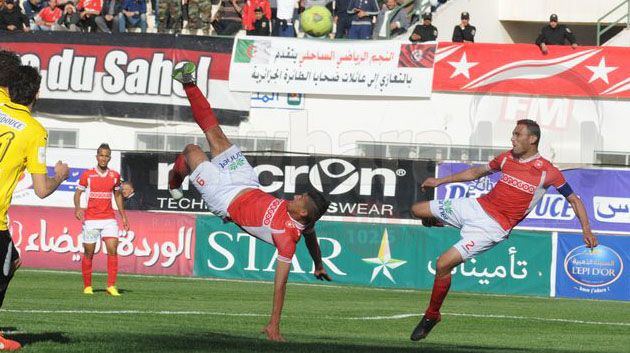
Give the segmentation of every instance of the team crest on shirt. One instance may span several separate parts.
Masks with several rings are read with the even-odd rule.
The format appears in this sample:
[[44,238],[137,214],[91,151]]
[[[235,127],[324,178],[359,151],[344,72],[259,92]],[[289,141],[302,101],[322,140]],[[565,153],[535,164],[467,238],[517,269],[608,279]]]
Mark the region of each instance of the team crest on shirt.
[[295,224],[291,221],[286,221],[285,223],[285,227],[288,228],[295,228]]
[[538,169],[541,169],[543,166],[543,161],[541,160],[536,160],[534,163],[534,167]]

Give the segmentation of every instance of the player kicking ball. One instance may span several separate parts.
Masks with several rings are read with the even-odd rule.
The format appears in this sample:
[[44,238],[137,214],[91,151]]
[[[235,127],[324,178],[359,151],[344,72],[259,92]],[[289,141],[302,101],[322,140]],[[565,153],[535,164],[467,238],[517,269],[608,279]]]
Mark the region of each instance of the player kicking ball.
[[420,321],[411,334],[411,340],[417,341],[425,338],[441,319],[440,309],[450,287],[452,270],[461,263],[490,249],[500,242],[508,238],[510,231],[537,205],[550,185],[568,200],[581,224],[585,244],[590,248],[597,247],[597,240],[591,231],[586,211],[582,202],[569,185],[560,171],[537,152],[540,138],[540,126],[532,120],[524,119],[518,121],[512,135],[513,149],[500,154],[485,166],[473,167],[462,172],[442,178],[427,178],[420,187],[435,187],[447,183],[470,181],[500,171],[502,176],[490,193],[479,198],[465,198],[448,200],[435,200],[413,204],[411,211],[414,216],[423,219],[423,224],[437,225],[442,222],[460,229],[461,240],[438,257],[435,277],[429,305]]
[[284,341],[280,331],[280,321],[286,289],[286,285],[297,243],[302,235],[315,265],[314,275],[317,279],[331,281],[322,263],[321,256],[314,228],[315,223],[326,211],[330,203],[322,194],[314,190],[295,196],[293,200],[283,200],[261,191],[257,175],[238,147],[232,144],[224,134],[209,103],[194,82],[196,66],[192,63],[186,63],[180,68],[173,71],[173,78],[182,84],[190,102],[193,117],[204,133],[209,143],[212,157],[211,161],[198,145],[187,145],[181,154],[177,156],[173,168],[169,173],[169,190],[173,198],[177,199],[183,196],[181,185],[186,176],[201,194],[211,212],[224,219],[232,221],[252,236],[276,247],[278,252],[275,274],[273,303],[271,317],[268,323],[262,330],[270,340]]

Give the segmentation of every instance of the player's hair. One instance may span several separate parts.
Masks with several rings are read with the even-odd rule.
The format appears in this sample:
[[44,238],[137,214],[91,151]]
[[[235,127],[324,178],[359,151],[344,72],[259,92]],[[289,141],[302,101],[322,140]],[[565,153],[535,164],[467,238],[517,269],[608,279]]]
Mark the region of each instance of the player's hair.
[[99,147],[97,149],[97,154],[100,150],[105,149],[111,151],[111,149],[108,143],[101,143]]
[[537,122],[534,121],[530,119],[522,119],[517,121],[517,125],[525,125],[527,128],[529,135],[533,135],[537,137],[535,144],[538,146],[540,140],[541,132],[540,127]]
[[0,50],[0,87],[7,87],[13,79],[15,72],[21,64],[19,57],[13,52],[1,49]]
[[15,103],[27,106],[33,104],[35,101],[40,88],[41,76],[36,68],[26,65],[21,65],[15,70],[11,80],[8,84],[9,93],[11,101]]
[[323,194],[315,190],[311,190],[306,193],[309,196],[309,200],[306,204],[308,214],[306,217],[307,226],[313,226],[315,222],[321,218],[326,212],[331,202],[325,198]]

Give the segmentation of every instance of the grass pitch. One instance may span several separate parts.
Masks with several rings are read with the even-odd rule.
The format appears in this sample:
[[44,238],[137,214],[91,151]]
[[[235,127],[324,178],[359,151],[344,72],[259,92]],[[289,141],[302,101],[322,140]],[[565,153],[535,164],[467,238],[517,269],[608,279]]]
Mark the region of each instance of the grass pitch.
[[429,291],[384,290],[360,287],[289,284],[282,325],[285,343],[267,342],[258,332],[266,324],[271,307],[272,285],[268,283],[221,281],[165,277],[120,276],[118,286],[124,296],[116,298],[107,296],[104,291],[105,274],[94,274],[95,295],[82,295],[82,279],[80,273],[27,270],[21,269],[12,282],[0,315],[0,325],[6,336],[24,343],[23,352],[313,352],[379,352],[427,352],[432,353],[461,352],[519,352],[523,353],[554,352],[630,352],[630,303],[482,295],[452,292],[443,306],[443,319],[425,341],[411,343],[409,336],[428,300]]

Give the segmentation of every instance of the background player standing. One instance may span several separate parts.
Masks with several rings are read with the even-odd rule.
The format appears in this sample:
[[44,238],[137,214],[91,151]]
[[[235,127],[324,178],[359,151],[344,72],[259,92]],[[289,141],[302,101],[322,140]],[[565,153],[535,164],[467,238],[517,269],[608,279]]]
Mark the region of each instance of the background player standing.
[[442,178],[428,178],[421,184],[422,188],[435,187],[447,183],[469,181],[500,171],[502,176],[490,193],[479,198],[468,198],[437,200],[417,203],[412,206],[411,212],[416,217],[430,220],[437,218],[441,221],[460,229],[461,240],[438,257],[435,278],[430,303],[424,315],[412,333],[411,340],[419,340],[425,338],[436,324],[441,320],[440,309],[450,287],[452,269],[465,261],[490,249],[508,237],[510,232],[539,202],[549,186],[555,187],[570,203],[581,224],[584,241],[589,248],[597,247],[597,239],[591,232],[586,211],[581,200],[573,191],[560,171],[537,152],[540,138],[540,128],[534,120],[524,119],[518,121],[512,135],[513,149],[500,154],[487,165],[471,168],[456,174]]
[[[82,242],[84,247],[84,256],[82,260],[82,271],[84,282],[84,294],[93,295],[92,281],[92,261],[97,242],[102,238],[105,243],[107,251],[107,268],[108,276],[106,293],[113,296],[121,296],[115,286],[118,269],[118,262],[117,253],[119,229],[112,206],[112,195],[113,195],[122,220],[124,230],[128,232],[129,226],[123,203],[123,199],[120,189],[121,182],[119,173],[108,168],[108,164],[111,159],[111,150],[108,144],[104,143],[98,147],[96,156],[97,162],[97,167],[86,171],[81,175],[77,189],[74,195],[75,217],[83,222]],[[87,211],[80,208],[80,198],[82,193],[88,189]]]
[[186,175],[201,194],[211,212],[220,217],[232,221],[251,235],[276,247],[278,254],[275,272],[272,315],[268,323],[262,330],[270,340],[283,341],[280,331],[280,320],[286,289],[286,285],[297,243],[303,233],[307,247],[314,262],[314,274],[317,279],[331,280],[323,267],[320,250],[314,228],[315,223],[326,211],[330,203],[318,192],[313,190],[297,196],[292,200],[280,200],[260,190],[260,186],[257,175],[238,147],[232,144],[224,134],[207,100],[194,82],[195,65],[187,62],[184,66],[174,71],[173,78],[184,85],[184,89],[191,104],[193,117],[204,133],[210,145],[212,157],[211,161],[198,145],[188,145],[176,158],[173,169],[169,173],[169,189],[174,198],[182,198],[181,185]]

